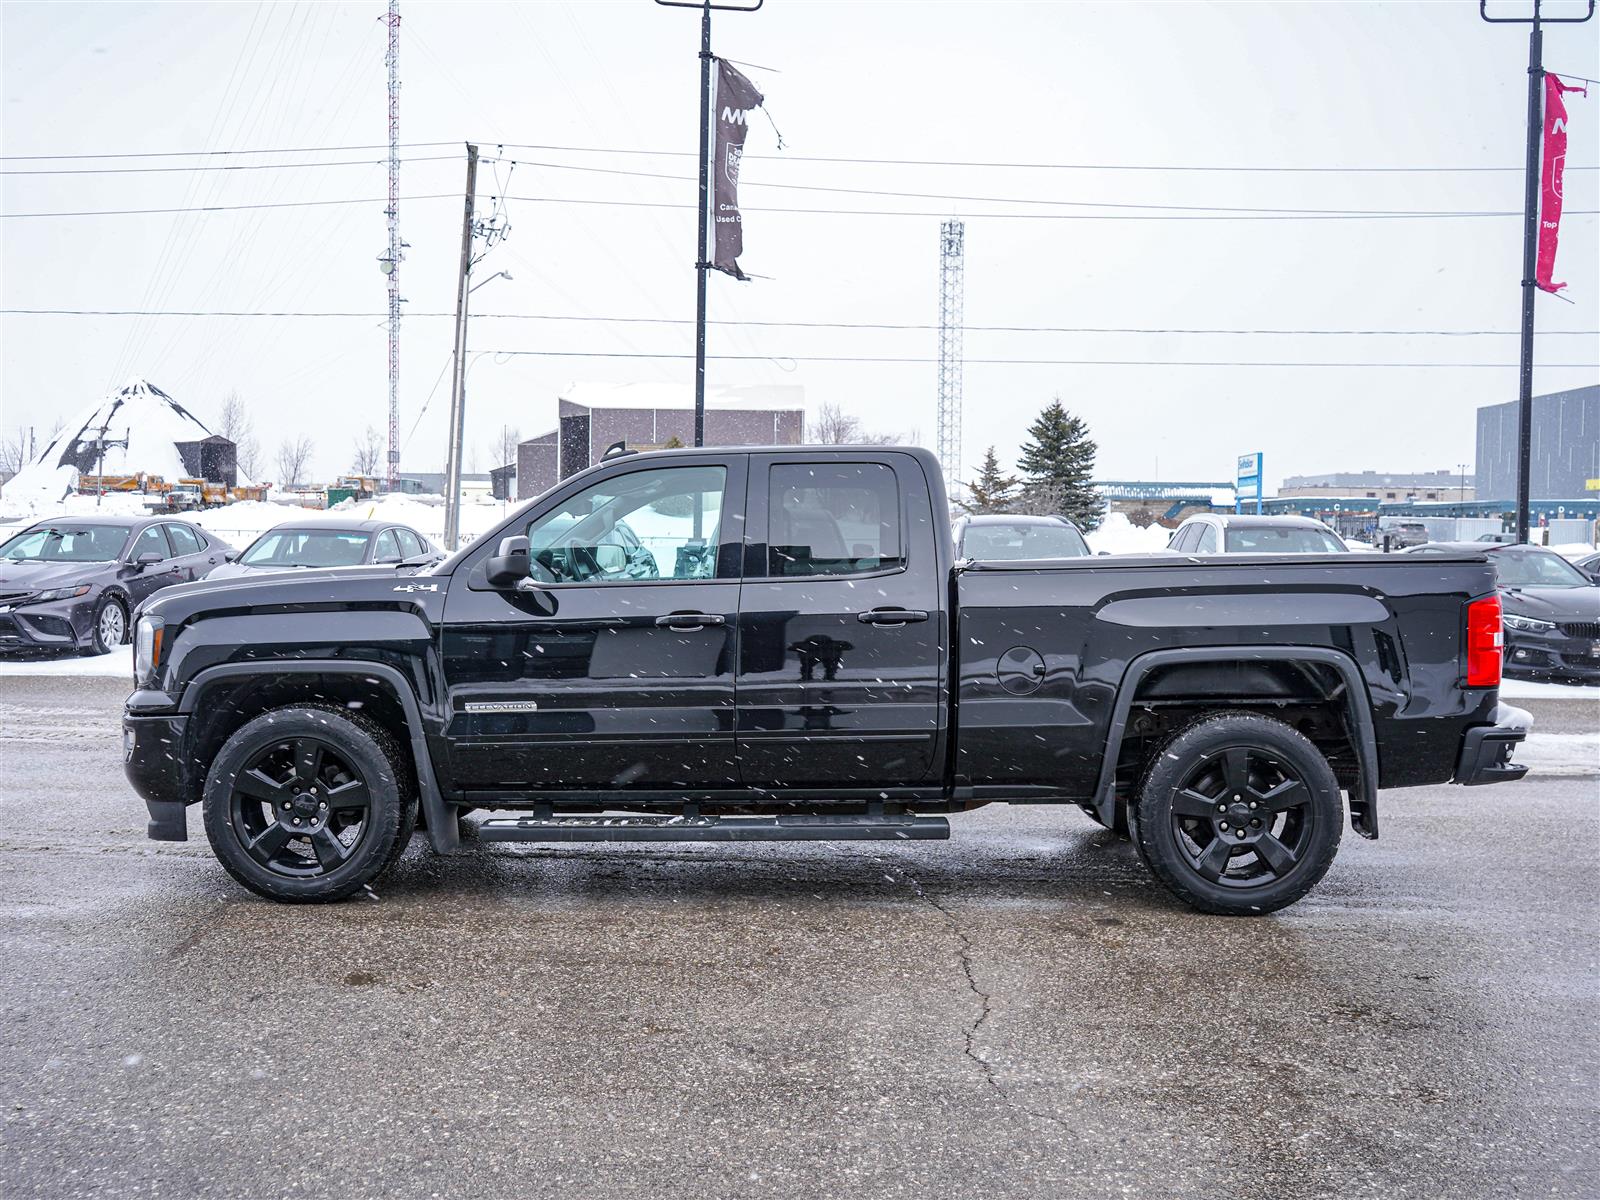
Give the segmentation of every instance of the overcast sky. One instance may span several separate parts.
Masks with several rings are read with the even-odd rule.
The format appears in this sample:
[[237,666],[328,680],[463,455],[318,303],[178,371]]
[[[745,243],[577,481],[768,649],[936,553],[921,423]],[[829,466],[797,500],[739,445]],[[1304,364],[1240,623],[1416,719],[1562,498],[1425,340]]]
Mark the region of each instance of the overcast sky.
[[[1215,213],[1065,204],[1474,212],[1521,210],[1521,171],[1303,171],[1111,170],[1104,167],[1518,168],[1524,143],[1526,27],[1483,24],[1474,3],[1066,4],[770,0],[757,15],[717,14],[714,50],[749,64],[776,126],[754,122],[744,169],[748,284],[712,277],[713,320],[928,326],[936,321],[940,216],[966,215],[965,460],[973,464],[991,442],[1009,463],[1035,413],[1057,392],[1100,441],[1100,477],[1227,480],[1241,451],[1264,450],[1268,476],[1338,470],[1451,470],[1473,458],[1474,409],[1517,396],[1516,337],[979,331],[978,326],[1260,330],[1516,330],[1521,230],[1518,217],[1217,221]],[[385,170],[375,150],[304,152],[386,140],[383,4],[76,4],[3,6],[4,308],[382,313]],[[479,198],[503,192],[512,232],[477,270],[512,272],[476,294],[472,350],[693,355],[693,209],[549,203],[550,198],[693,204],[698,14],[638,0],[581,3],[401,4],[402,141],[451,145],[405,149],[402,197],[402,226],[407,243],[401,394],[403,469],[442,467],[451,320],[454,299],[465,139],[525,165],[485,164]],[[309,431],[323,476],[348,468],[354,436],[386,419],[386,335],[381,318],[4,316],[0,425],[48,427],[131,376],[145,376],[209,421],[232,388],[252,404],[263,443]],[[810,405],[836,401],[874,428],[935,439],[934,331],[712,326],[711,353],[757,357],[710,364],[713,383],[801,383]],[[1540,359],[1536,381],[1541,392],[1596,380],[1597,230],[1597,183],[1600,95],[1574,96],[1560,278],[1574,303],[1539,297]],[[482,354],[470,367],[468,463],[485,470],[502,423],[532,435],[554,426],[556,395],[573,381],[692,380],[692,360]],[[1549,67],[1600,79],[1595,24],[1549,29],[1544,50]],[[352,203],[163,215],[25,217],[26,213],[307,202]],[[283,149],[234,159],[18,160],[20,156]],[[265,170],[15,174],[20,171],[219,164],[297,164]],[[885,159],[1092,164],[1092,170],[896,165]],[[1162,366],[1191,362],[1501,364],[1486,367]],[[771,182],[978,198],[923,199],[760,187]],[[682,325],[495,318],[490,314],[677,319]],[[920,215],[854,216],[763,211],[772,207],[892,210]],[[513,143],[660,152],[652,156],[509,148]],[[665,181],[531,164],[568,164],[670,175]],[[817,356],[909,357],[910,363],[815,363]]]

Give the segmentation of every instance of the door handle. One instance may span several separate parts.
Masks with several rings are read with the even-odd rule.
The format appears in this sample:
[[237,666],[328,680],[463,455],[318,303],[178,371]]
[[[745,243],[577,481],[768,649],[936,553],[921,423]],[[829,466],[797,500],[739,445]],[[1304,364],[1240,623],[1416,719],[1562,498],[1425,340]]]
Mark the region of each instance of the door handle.
[[657,627],[669,628],[679,631],[687,632],[699,630],[708,627],[718,627],[726,625],[726,618],[722,615],[697,612],[679,612],[656,618],[655,623]]
[[928,620],[930,614],[926,611],[895,608],[879,608],[858,613],[857,620],[862,623],[891,627],[895,627]]

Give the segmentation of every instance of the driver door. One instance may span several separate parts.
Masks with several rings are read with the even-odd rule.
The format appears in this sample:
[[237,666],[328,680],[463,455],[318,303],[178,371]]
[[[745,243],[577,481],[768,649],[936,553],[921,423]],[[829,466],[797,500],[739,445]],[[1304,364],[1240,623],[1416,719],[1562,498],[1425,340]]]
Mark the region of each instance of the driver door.
[[483,563],[496,549],[487,544],[452,575],[441,638],[449,717],[447,751],[454,788],[464,791],[513,793],[735,787],[738,781],[734,741],[734,680],[745,483],[745,456],[654,461],[557,492],[531,514],[525,528],[535,577],[515,588],[488,585]]

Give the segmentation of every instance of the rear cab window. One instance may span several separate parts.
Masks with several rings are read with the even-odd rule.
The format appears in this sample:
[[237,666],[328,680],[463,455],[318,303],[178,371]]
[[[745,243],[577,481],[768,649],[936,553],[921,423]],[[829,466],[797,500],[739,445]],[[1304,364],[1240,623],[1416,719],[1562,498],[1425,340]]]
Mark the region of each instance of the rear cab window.
[[765,575],[772,577],[861,575],[902,568],[906,565],[899,489],[893,468],[878,462],[838,463],[781,463],[770,466],[768,481]]

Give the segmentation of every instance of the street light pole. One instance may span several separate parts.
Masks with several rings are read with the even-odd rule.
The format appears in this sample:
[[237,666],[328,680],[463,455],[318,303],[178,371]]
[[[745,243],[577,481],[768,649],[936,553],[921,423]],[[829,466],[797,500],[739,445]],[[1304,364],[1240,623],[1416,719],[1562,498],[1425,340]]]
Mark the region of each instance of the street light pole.
[[464,388],[465,346],[473,231],[478,149],[476,145],[468,144],[461,254],[458,278],[458,300],[454,334],[452,384],[445,486],[445,515],[444,538],[447,550],[453,551],[458,548],[461,462],[461,449],[464,426]]
[[695,405],[694,410],[694,447],[702,447],[704,443],[706,369],[707,281],[711,268],[708,239],[711,212],[710,163],[711,153],[710,136],[712,87],[711,10],[750,12],[760,9],[765,0],[754,0],[753,4],[716,4],[708,0],[655,0],[658,4],[669,7],[695,8],[701,10],[701,25],[699,121],[698,224],[697,248]]
[[1488,13],[1488,0],[1480,0],[1480,18],[1491,23],[1530,23],[1526,141],[1519,382],[1517,494],[1516,501],[1516,537],[1518,544],[1528,541],[1529,525],[1533,365],[1540,171],[1540,144],[1543,120],[1542,94],[1545,74],[1542,67],[1542,24],[1583,23],[1594,16],[1595,0],[1589,0],[1583,17],[1547,18],[1541,14],[1541,0],[1533,0],[1531,17],[1491,17]]

